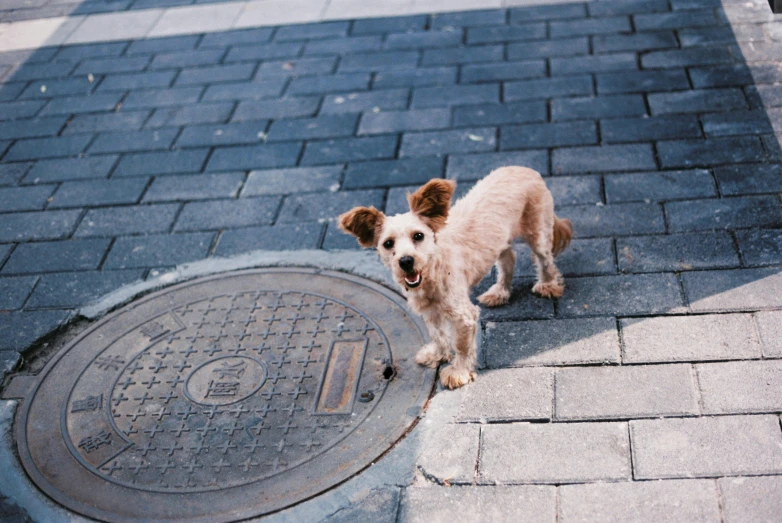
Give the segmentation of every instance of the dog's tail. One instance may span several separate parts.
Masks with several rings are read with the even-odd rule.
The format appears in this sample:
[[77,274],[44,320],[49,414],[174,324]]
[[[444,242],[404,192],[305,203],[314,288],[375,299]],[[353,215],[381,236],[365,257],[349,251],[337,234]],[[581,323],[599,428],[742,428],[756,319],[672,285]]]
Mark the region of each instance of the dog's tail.
[[555,216],[555,219],[553,231],[552,253],[555,257],[567,248],[571,241],[573,233],[573,228],[570,220],[566,219],[561,219]]

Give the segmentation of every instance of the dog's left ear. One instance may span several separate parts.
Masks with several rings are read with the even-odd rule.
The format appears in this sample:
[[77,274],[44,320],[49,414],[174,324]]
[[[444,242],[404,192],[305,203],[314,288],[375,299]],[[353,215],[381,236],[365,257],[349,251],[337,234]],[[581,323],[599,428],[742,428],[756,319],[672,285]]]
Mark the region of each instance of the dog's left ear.
[[340,229],[357,237],[359,244],[363,247],[372,247],[376,245],[377,239],[377,233],[382,226],[385,215],[373,207],[356,207],[339,216],[338,220]]
[[450,206],[450,201],[456,186],[454,181],[442,179],[432,179],[414,193],[407,196],[409,205],[412,212],[421,217],[425,218],[432,230],[436,232],[444,226],[447,219]]

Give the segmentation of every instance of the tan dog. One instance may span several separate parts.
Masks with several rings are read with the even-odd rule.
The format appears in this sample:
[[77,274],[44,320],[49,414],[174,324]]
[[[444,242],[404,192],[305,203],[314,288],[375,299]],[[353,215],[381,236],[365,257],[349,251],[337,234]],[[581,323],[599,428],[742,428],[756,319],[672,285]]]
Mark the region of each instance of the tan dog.
[[530,246],[537,269],[537,281],[532,290],[543,297],[554,298],[563,295],[564,281],[554,262],[554,257],[567,247],[572,237],[571,222],[555,217],[553,199],[539,173],[524,167],[505,167],[496,170],[478,182],[472,190],[449,209],[455,183],[449,180],[433,179],[408,197],[410,212],[389,217],[372,207],[357,207],[339,217],[340,228],[356,236],[361,246],[377,248],[382,260],[408,295],[408,302],[413,310],[422,315],[428,327],[432,341],[419,350],[415,357],[417,363],[435,368],[443,361],[451,360],[452,336],[455,356],[452,364],[441,371],[441,383],[448,388],[458,388],[475,378],[476,355],[475,338],[480,309],[470,302],[470,289],[483,279],[494,263],[497,268],[497,282],[477,300],[489,307],[504,305],[509,300],[516,257],[512,247],[513,239],[521,237]]

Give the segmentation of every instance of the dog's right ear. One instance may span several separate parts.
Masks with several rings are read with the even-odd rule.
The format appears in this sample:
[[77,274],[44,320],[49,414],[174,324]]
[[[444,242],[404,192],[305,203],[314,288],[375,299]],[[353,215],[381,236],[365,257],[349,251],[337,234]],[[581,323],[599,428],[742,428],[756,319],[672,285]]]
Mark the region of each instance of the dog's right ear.
[[339,228],[344,231],[356,236],[360,245],[364,247],[375,247],[377,242],[376,233],[382,225],[385,215],[373,207],[356,207],[345,213],[339,216]]

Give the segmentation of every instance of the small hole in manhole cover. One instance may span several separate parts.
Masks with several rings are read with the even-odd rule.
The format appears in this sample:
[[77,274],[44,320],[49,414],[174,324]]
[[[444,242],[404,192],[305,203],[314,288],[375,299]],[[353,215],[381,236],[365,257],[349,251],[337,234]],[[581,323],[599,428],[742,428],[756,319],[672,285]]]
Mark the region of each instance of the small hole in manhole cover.
[[15,428],[20,456],[29,475],[39,487],[59,503],[81,514],[107,521],[146,521],[150,520],[227,522],[270,513],[317,495],[361,471],[405,434],[432,391],[434,371],[414,365],[412,355],[425,341],[421,323],[408,314],[404,298],[381,286],[355,276],[304,269],[265,269],[215,276],[178,285],[138,300],[93,325],[52,358],[39,377],[31,398],[27,398]]

